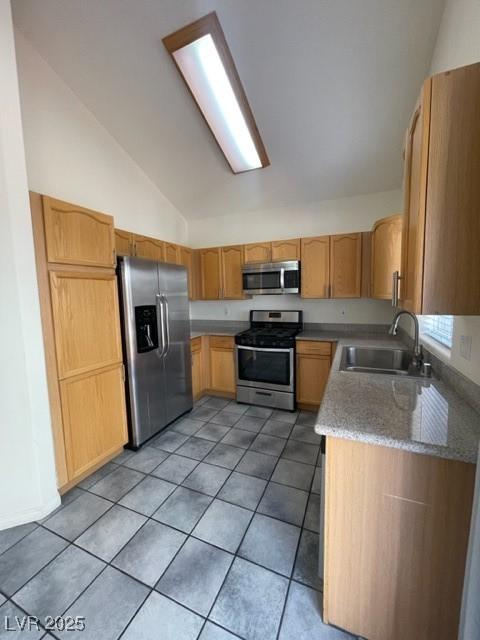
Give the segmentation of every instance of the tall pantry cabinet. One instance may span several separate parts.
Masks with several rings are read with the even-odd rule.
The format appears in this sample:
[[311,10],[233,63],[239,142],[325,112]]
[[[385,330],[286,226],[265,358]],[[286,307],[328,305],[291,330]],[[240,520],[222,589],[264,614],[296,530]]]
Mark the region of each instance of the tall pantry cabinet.
[[113,217],[37,194],[32,192],[30,196],[43,329],[58,483],[60,490],[66,490],[119,452],[128,439],[125,403],[124,374],[117,288],[115,272],[116,261]]

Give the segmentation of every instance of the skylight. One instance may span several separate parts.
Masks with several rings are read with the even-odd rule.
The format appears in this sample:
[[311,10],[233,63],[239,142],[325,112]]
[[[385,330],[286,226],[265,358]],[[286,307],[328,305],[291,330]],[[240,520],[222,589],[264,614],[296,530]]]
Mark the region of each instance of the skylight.
[[183,78],[234,173],[238,173],[268,166],[269,161],[232,58],[216,15],[212,13],[162,40],[171,54]]

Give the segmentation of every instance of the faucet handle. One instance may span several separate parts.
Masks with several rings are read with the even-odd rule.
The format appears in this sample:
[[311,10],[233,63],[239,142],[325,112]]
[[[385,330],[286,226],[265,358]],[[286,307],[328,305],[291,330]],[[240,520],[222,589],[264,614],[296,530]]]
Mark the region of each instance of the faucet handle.
[[432,367],[431,363],[425,362],[421,365],[420,376],[430,378],[432,375]]

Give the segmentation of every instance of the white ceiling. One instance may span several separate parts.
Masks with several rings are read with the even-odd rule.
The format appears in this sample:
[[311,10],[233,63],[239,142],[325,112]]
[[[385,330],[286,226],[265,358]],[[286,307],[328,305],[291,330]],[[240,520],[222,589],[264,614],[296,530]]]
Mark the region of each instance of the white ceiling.
[[[188,220],[295,205],[297,210],[309,202],[399,188],[401,181],[401,152],[404,131],[430,60],[445,0],[26,0],[13,0],[14,22],[46,60]],[[217,11],[271,161],[269,168],[233,176],[162,44],[161,38],[212,10]]]

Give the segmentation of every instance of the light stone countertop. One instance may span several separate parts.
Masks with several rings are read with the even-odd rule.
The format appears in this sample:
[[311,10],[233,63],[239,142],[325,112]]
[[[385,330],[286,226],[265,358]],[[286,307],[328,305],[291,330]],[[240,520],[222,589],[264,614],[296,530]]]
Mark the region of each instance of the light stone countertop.
[[338,341],[336,352],[315,427],[315,433],[406,450],[412,452],[468,462],[476,463],[480,437],[480,415],[450,387],[434,377],[430,379],[397,377],[387,375],[339,371],[343,346],[392,347],[404,345],[395,338],[376,335],[347,336],[343,334]]
[[234,329],[230,329],[225,328],[223,329],[201,330],[195,331],[193,329],[190,333],[190,337],[191,339],[202,336],[214,335],[217,336],[235,336],[239,331]]

